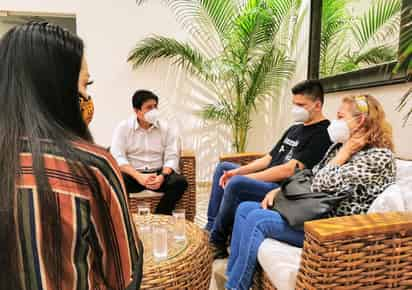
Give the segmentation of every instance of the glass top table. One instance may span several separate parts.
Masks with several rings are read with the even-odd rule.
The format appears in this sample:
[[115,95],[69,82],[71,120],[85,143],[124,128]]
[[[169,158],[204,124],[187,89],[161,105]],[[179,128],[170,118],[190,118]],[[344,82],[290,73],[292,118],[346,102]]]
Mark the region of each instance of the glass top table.
[[[187,238],[183,240],[176,240],[174,236],[174,221],[172,217],[162,216],[156,215],[140,216],[136,214],[133,214],[133,220],[136,226],[136,229],[143,244],[144,250],[144,261],[147,263],[158,263],[172,259],[176,257],[180,254],[187,248],[189,243]],[[167,244],[168,253],[167,257],[159,260],[154,258],[153,253],[153,245],[152,228],[157,225],[161,225],[167,228],[167,235],[168,239]],[[147,228],[143,228],[145,225]]]
[[[186,232],[186,239],[182,241],[175,241],[173,233],[173,217],[162,215],[153,215],[143,216],[132,215],[134,223],[140,239],[143,243],[144,251],[143,274],[142,278],[141,289],[185,289],[208,290],[210,282],[213,259],[206,232],[193,223],[186,220],[185,230]],[[152,237],[151,233],[139,233],[139,228],[142,222],[152,225],[162,225],[168,228],[168,254],[167,258],[160,260],[154,259],[152,252]]]

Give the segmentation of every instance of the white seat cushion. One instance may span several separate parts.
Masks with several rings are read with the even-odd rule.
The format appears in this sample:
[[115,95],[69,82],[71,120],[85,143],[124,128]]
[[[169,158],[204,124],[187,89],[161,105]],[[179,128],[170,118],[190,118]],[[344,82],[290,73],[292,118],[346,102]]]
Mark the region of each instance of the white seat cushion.
[[302,248],[295,247],[279,241],[271,239],[265,239],[259,248],[258,253],[258,260],[262,268],[267,274],[273,285],[279,290],[291,290],[295,289],[296,278],[298,273]]
[[143,190],[143,191],[136,193],[130,193],[129,196],[131,198],[135,198],[139,199],[145,198],[160,197],[164,195],[164,193],[155,192],[150,190]]
[[398,184],[394,184],[390,186],[374,200],[367,213],[381,212],[400,211],[404,211],[406,210],[404,197],[401,189]]
[[397,160],[396,163],[397,170],[396,171],[396,183],[388,187],[383,193],[378,196],[372,204],[369,210],[370,213],[375,212],[402,211],[412,211],[412,161]]

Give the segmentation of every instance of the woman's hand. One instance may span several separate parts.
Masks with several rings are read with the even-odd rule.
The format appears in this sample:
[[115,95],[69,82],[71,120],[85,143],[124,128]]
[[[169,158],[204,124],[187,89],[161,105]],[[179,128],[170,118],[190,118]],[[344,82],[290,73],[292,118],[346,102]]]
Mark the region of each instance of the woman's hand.
[[356,133],[349,138],[343,145],[340,149],[335,157],[330,163],[335,164],[340,166],[341,165],[345,164],[352,156],[358,152],[363,148],[366,146],[368,140],[368,136],[363,133],[359,132],[360,133]]
[[367,143],[367,139],[368,139],[366,135],[361,133],[359,134],[355,134],[349,138],[349,140],[343,144],[342,148],[340,149],[347,151],[347,153],[351,155],[351,156],[358,152],[363,148],[364,148]]
[[267,193],[264,199],[261,203],[261,207],[264,209],[266,209],[273,206],[276,195],[280,192],[280,188],[277,188]]

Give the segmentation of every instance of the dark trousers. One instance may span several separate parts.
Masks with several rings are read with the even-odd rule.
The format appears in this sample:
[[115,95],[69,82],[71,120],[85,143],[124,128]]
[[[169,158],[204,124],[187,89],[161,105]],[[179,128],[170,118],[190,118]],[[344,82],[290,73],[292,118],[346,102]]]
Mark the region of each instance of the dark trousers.
[[[188,184],[186,178],[182,175],[173,173],[167,177],[159,189],[152,191],[160,192],[164,193],[160,201],[155,210],[155,214],[164,214],[171,215],[177,203],[180,199],[187,188]],[[140,184],[134,178],[127,174],[123,173],[123,176],[127,192],[130,193],[135,193],[140,192],[146,189],[151,190]]]

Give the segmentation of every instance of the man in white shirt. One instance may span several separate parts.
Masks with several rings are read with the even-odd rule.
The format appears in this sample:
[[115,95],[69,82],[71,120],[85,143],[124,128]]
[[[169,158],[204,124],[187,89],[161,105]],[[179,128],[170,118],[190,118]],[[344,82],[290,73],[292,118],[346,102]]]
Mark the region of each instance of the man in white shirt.
[[133,193],[140,192],[146,189],[158,192],[163,192],[164,194],[157,206],[155,213],[162,214],[170,214],[186,189],[188,185],[185,177],[179,174],[179,167],[180,149],[177,135],[169,126],[159,120],[158,103],[158,97],[150,91],[142,90],[138,90],[133,96],[132,102],[135,113],[134,116],[121,122],[115,130],[110,151],[118,163],[123,174],[126,187],[128,194]]

